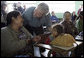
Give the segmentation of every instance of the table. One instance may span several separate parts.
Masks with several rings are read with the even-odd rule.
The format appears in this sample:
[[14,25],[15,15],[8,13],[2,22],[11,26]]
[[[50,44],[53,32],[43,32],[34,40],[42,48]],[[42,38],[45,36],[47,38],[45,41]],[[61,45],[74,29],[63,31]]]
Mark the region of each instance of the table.
[[[61,49],[61,51],[65,51],[63,50],[67,51],[74,50],[75,46],[76,48],[77,46],[75,43],[74,46],[70,47],[65,47],[53,46],[47,44],[43,44],[39,43],[40,44],[36,44],[35,46],[40,48],[41,47],[42,47],[51,51],[54,51],[59,52],[58,48],[59,49]],[[75,42],[79,45],[83,43],[84,42],[77,41]],[[56,47],[57,49],[58,50],[55,49]],[[48,57],[50,55],[49,53]]]
[[75,37],[76,42],[77,41],[83,41],[83,37],[82,37],[78,35]]
[[41,57],[41,55],[39,47],[35,47],[34,45],[34,56],[37,57]]
[[[37,53],[40,51],[39,48],[45,48],[46,49],[44,53],[43,51],[42,55],[44,55],[44,57],[49,57],[47,56],[48,52],[53,48],[49,45],[45,44],[37,44],[33,46],[37,47],[38,50],[35,52]],[[40,55],[40,56],[39,55],[38,53],[37,55],[35,53],[35,56],[38,56],[36,57],[41,57],[41,52]]]
[[[42,47],[46,49],[51,50],[52,48],[52,46],[47,44],[43,44],[39,43],[40,44],[36,44],[35,46]],[[83,43],[84,42],[77,41],[75,42],[79,45]],[[67,46],[67,49],[57,46],[54,46],[60,48],[67,50],[68,48]],[[76,44],[73,44],[75,45],[69,48],[76,47]]]

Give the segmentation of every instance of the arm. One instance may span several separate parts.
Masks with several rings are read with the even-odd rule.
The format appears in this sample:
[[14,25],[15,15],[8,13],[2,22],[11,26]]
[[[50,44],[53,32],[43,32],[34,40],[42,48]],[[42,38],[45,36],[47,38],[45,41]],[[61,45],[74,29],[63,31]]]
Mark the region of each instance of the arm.
[[46,18],[46,23],[45,23],[49,31],[51,30],[51,27],[52,23],[50,17],[50,13],[46,16],[45,20]]

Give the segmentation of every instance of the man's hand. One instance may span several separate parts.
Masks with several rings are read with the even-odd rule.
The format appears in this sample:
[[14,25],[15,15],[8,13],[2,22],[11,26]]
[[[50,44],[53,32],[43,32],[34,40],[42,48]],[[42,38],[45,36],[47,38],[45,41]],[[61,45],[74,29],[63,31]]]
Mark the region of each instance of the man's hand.
[[52,27],[48,27],[48,29],[51,33],[52,30]]

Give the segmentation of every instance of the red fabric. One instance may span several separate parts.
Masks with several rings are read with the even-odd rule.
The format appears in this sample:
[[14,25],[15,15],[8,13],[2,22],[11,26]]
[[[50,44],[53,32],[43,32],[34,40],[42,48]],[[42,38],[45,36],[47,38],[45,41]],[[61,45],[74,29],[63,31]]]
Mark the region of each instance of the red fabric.
[[77,13],[79,16],[79,14],[81,10],[80,8]]
[[50,42],[50,38],[48,36],[45,41],[45,44],[49,44]]
[[52,51],[54,52],[52,52],[53,56],[56,55],[56,52]]
[[[46,44],[50,44],[50,39],[51,38],[47,37],[45,43]],[[56,55],[56,52],[53,51],[52,54],[55,55]]]

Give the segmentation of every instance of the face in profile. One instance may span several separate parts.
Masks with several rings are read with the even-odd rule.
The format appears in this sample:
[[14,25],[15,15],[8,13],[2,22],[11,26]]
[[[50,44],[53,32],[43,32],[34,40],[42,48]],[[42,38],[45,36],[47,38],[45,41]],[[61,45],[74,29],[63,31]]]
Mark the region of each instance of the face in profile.
[[41,11],[38,7],[34,12],[34,17],[41,18],[43,15],[43,11]]
[[23,26],[23,20],[21,14],[16,17],[18,18],[15,18],[13,22],[14,22],[17,27],[19,28]]

